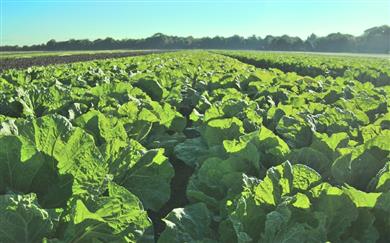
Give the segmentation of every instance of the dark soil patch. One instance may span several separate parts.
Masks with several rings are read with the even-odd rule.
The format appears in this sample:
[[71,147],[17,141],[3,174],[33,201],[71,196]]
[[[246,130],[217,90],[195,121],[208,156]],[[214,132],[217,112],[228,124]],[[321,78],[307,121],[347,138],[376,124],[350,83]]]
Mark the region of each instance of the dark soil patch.
[[148,211],[148,214],[151,219],[153,223],[156,242],[161,233],[165,228],[165,224],[162,220],[168,213],[172,211],[172,209],[186,206],[189,202],[186,196],[186,189],[189,179],[193,172],[193,168],[189,167],[182,161],[175,158],[170,158],[170,161],[174,168],[175,174],[171,181],[171,195],[169,201],[157,212],[152,211]]

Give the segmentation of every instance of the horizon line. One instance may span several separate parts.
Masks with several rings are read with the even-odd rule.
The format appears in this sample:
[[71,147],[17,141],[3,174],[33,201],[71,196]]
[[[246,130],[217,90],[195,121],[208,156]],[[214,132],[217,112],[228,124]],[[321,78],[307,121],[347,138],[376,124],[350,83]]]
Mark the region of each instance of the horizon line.
[[332,32],[326,35],[322,36],[317,35],[313,32],[304,38],[299,36],[294,36],[286,34],[280,35],[274,35],[268,34],[263,36],[254,34],[246,36],[236,34],[228,36],[224,35],[207,36],[198,36],[190,35],[184,36],[172,34],[165,34],[161,32],[157,32],[149,36],[141,37],[137,38],[131,37],[116,38],[108,36],[104,37],[100,37],[92,39],[88,38],[70,38],[66,39],[58,40],[54,38],[49,39],[45,42],[28,44],[26,45],[14,44],[0,45],[1,47],[10,46],[19,46],[19,47],[39,45],[47,44],[48,41],[54,40],[57,42],[64,42],[72,40],[83,40],[94,41],[98,40],[111,39],[119,41],[126,40],[138,40],[147,39],[152,37],[158,34],[169,37],[185,38],[189,38],[191,37],[195,39],[214,38],[220,37],[221,38],[229,38],[237,36],[247,39],[254,36],[257,38],[265,39],[267,36],[278,37],[286,36],[294,38],[299,38],[303,41],[313,34],[320,38],[322,37],[326,37],[332,34],[338,34],[349,35],[354,37],[358,37],[363,35],[366,30],[377,27],[384,27],[382,26],[390,27],[387,23],[382,25],[379,25],[371,27],[362,31],[361,35],[355,35],[347,33],[337,32]]

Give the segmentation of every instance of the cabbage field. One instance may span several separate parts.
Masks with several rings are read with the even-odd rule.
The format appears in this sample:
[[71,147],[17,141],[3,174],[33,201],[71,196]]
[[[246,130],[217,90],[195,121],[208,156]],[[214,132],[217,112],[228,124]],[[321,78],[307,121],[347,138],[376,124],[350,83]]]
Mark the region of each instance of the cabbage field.
[[3,70],[0,75],[0,243],[11,243],[85,243],[121,242],[198,243],[259,243],[390,242],[390,63],[386,59],[247,52],[243,51],[180,51],[167,53],[20,69]]

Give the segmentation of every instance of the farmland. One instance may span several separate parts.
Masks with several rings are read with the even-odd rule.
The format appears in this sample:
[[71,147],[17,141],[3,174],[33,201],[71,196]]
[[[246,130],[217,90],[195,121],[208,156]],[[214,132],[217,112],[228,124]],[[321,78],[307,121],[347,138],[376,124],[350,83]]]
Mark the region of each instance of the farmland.
[[182,51],[37,67],[3,70],[0,75],[0,242],[179,242],[382,242],[387,242],[390,237],[390,62],[383,58],[323,56],[235,51]]
[[133,56],[144,55],[154,53],[168,52],[167,51],[155,50],[107,50],[105,51],[56,51],[38,52],[0,52],[0,72],[4,70],[13,69],[18,69],[27,68],[33,66],[46,66],[54,64],[60,64],[77,62],[95,60],[111,58],[116,58]]

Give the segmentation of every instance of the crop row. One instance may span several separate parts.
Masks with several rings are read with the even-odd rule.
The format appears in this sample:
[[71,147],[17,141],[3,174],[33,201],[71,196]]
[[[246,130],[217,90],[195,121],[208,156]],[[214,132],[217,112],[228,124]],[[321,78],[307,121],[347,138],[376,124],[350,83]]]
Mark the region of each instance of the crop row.
[[351,57],[339,56],[333,56],[306,54],[296,54],[264,52],[234,51],[218,51],[218,53],[235,58],[243,62],[262,68],[276,68],[286,72],[295,72],[300,75],[315,77],[320,75],[325,76],[330,76],[334,78],[341,77],[349,78],[358,80],[362,82],[370,82],[376,86],[381,86],[390,85],[390,69],[389,60],[384,58]]
[[150,54],[153,53],[160,53],[165,51],[154,50],[150,51],[144,50],[146,51],[137,51],[109,52],[84,53],[80,52],[71,53],[65,52],[47,52],[29,53],[13,54],[5,55],[1,57],[0,68],[0,72],[10,69],[25,69],[29,67],[36,66],[45,66],[57,64],[61,64],[95,60],[113,58],[117,58]]

